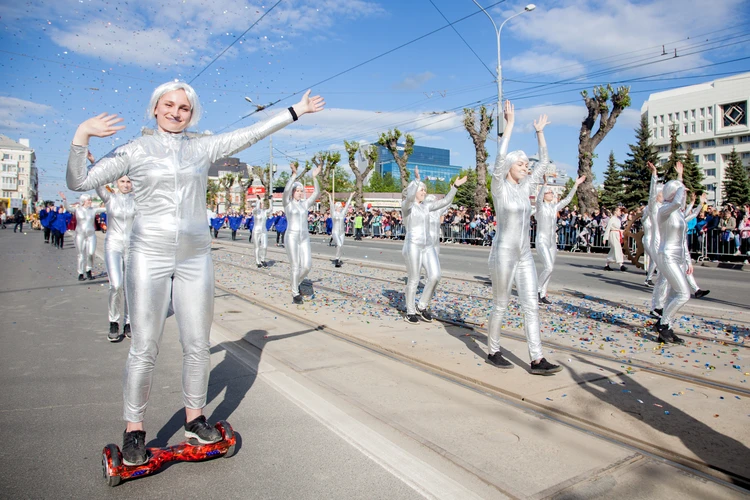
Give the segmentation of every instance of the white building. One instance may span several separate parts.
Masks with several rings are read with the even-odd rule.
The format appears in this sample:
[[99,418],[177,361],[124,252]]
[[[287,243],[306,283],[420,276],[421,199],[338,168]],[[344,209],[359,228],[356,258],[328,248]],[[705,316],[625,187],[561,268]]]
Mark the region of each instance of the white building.
[[2,162],[0,168],[0,201],[9,209],[8,213],[13,213],[15,208],[21,208],[26,215],[34,213],[34,206],[37,200],[38,186],[38,175],[35,163],[35,152],[29,145],[28,139],[20,139],[16,142],[4,135],[0,135],[0,155],[2,155]]
[[702,169],[705,177],[704,182],[710,203],[721,204],[724,177],[729,155],[735,147],[747,169],[750,165],[750,129],[748,121],[748,106],[750,98],[750,72],[704,83],[652,94],[642,107],[640,112],[647,118],[651,134],[652,144],[656,147],[661,161],[665,162],[669,156],[670,126],[678,127],[678,137],[684,150],[690,145],[696,160]]

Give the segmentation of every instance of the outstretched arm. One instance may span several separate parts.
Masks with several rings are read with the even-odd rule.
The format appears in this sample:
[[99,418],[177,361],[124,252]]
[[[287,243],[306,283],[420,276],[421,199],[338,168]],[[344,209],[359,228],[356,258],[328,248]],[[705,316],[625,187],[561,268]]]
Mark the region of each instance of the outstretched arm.
[[[506,128],[502,137],[502,141],[498,136],[497,146],[498,150],[492,177],[493,184],[497,181],[495,180],[502,181],[507,175],[508,169],[504,167],[505,159],[507,155],[511,136],[514,124],[514,107],[509,100],[506,100],[504,107],[504,115],[506,123]],[[498,107],[502,104],[498,103]]]
[[306,206],[308,210],[314,205],[320,193],[320,189],[317,177],[321,170],[321,165],[312,171],[314,189],[312,194],[306,199]]
[[69,155],[66,179],[68,188],[75,191],[88,191],[113,181],[126,174],[129,166],[129,156],[130,146],[126,144],[104,157],[90,169],[86,168],[89,154],[88,144],[91,137],[109,137],[126,127],[116,125],[124,119],[105,113],[81,122],[75,134]]
[[541,115],[539,119],[534,121],[534,127],[537,134],[539,154],[539,161],[529,177],[529,182],[535,184],[540,182],[542,178],[546,173],[549,163],[548,150],[547,152],[546,140],[543,133],[545,126],[549,123],[547,115]]
[[451,187],[451,188],[444,198],[438,201],[432,203],[428,206],[429,211],[440,211],[450,206],[457,192],[457,188],[464,184],[467,180],[467,176],[457,179]]
[[[658,208],[657,205],[658,183],[658,172],[656,166],[652,163],[648,161],[648,166],[652,173],[650,184],[649,193],[649,198],[648,207],[651,215],[654,216],[657,212]],[[655,218],[652,217],[652,220],[655,224]]]
[[547,176],[545,175],[543,179],[543,184],[539,188],[536,198],[536,213],[540,213],[544,202],[543,197],[544,197],[545,189],[547,186]]
[[268,119],[245,128],[219,135],[200,138],[200,144],[206,148],[211,162],[223,157],[230,156],[249,147],[295,121],[304,114],[321,111],[325,105],[324,99],[320,96],[310,97],[310,89],[302,97],[300,102]]
[[558,212],[568,205],[571,202],[577,191],[578,186],[584,182],[586,178],[585,176],[581,176],[577,178],[577,179],[574,185],[566,197],[557,204],[555,211]]
[[407,186],[406,191],[406,196],[402,203],[402,218],[405,220],[409,216],[414,203],[416,199],[416,194],[419,186],[419,182],[415,179],[410,182]]
[[302,174],[301,170],[298,174],[297,166],[294,162],[290,165],[292,174],[289,179],[286,185],[282,195],[282,202],[285,209],[293,197],[292,188],[293,185]]
[[343,212],[345,216],[348,213],[350,206],[352,200],[355,193],[353,192],[352,192],[349,197],[343,209]]

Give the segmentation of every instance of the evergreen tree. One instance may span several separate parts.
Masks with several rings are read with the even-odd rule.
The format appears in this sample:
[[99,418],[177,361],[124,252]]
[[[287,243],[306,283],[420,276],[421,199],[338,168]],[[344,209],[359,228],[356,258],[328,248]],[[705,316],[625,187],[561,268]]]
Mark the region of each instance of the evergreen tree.
[[624,188],[622,203],[630,209],[648,201],[651,173],[647,163],[658,164],[658,157],[655,150],[649,143],[650,133],[647,120],[644,115],[636,132],[637,143],[629,145],[630,151],[627,155],[628,159],[623,163],[621,174]]
[[364,192],[397,192],[401,191],[392,175],[388,173],[384,176],[379,173],[376,169],[370,177],[368,183],[364,187]]
[[[613,151],[611,151],[609,157],[607,169],[605,172],[603,187],[599,199],[600,205],[611,209],[623,201],[623,196],[624,192],[622,175],[616,162]],[[571,178],[570,181],[574,182]]]
[[[565,198],[568,195],[575,184],[575,180],[569,177],[565,184],[564,189],[560,197],[561,200]],[[573,197],[570,204],[567,206],[571,207],[578,206],[578,197],[577,192]],[[598,198],[601,206],[606,206],[600,197]]]
[[670,155],[666,163],[660,166],[659,171],[659,176],[662,180],[665,183],[671,180],[677,179],[677,173],[675,169],[676,162],[683,160],[679,151],[680,149],[680,143],[678,139],[678,129],[676,125],[674,125],[669,129],[670,137]]
[[454,204],[472,209],[477,208],[474,206],[475,202],[475,193],[477,189],[477,175],[476,170],[472,169],[467,170],[463,170],[457,175],[451,178],[451,184],[457,179],[466,176],[468,177],[466,182],[458,188],[457,193],[454,200]]
[[683,177],[683,182],[687,189],[699,196],[704,190],[703,182],[704,178],[703,172],[695,158],[691,147],[689,145],[682,161],[684,166]]
[[747,171],[742,164],[741,158],[734,147],[728,159],[728,164],[723,183],[723,203],[731,203],[735,205],[741,205],[750,201],[750,181]]

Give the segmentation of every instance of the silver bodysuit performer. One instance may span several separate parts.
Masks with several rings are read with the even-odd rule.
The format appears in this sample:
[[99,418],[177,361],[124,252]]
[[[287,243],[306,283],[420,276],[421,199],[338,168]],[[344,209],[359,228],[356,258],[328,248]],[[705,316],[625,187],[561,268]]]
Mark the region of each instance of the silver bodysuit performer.
[[[425,184],[415,179],[410,182],[406,189],[406,196],[402,203],[401,211],[406,227],[406,233],[402,253],[407,267],[407,280],[405,291],[406,309],[407,313],[406,320],[415,323],[417,311],[427,322],[432,320],[429,310],[429,304],[435,289],[441,277],[440,264],[433,237],[430,230],[431,213],[440,212],[451,204],[457,192],[456,186],[452,186],[449,192],[443,199],[429,203],[417,201],[417,193],[419,189],[426,190]],[[424,265],[426,273],[426,282],[418,306],[415,302],[417,289],[419,283],[421,270]]]
[[128,255],[129,245],[135,214],[135,197],[133,193],[124,194],[118,191],[112,194],[105,186],[100,186],[95,190],[105,204],[107,211],[107,229],[104,248],[105,260],[109,282],[109,299],[108,310],[110,323],[120,323],[123,318],[126,324],[130,323],[127,301],[125,297],[125,272]]
[[[345,237],[345,218],[348,213],[354,193],[351,193],[344,207],[338,206],[333,209],[331,214],[332,222],[332,231],[331,236],[336,248],[336,267],[341,267],[341,258]],[[330,203],[329,206],[333,207],[335,203]],[[332,196],[330,200],[334,200]]]
[[692,267],[687,249],[686,236],[686,223],[685,218],[681,211],[685,196],[685,188],[681,181],[675,180],[667,183],[663,189],[664,202],[657,215],[657,222],[661,239],[658,254],[658,264],[659,272],[667,281],[670,289],[666,304],[661,319],[654,326],[659,335],[659,340],[677,343],[684,343],[682,339],[678,338],[671,329],[672,324],[679,310],[690,299],[690,287],[686,278],[687,274],[691,273]]
[[202,409],[205,405],[210,366],[209,335],[213,317],[214,279],[210,236],[206,230],[206,190],[208,170],[212,162],[249,146],[293,122],[293,114],[287,110],[263,122],[229,133],[192,138],[184,134],[156,130],[153,135],[139,137],[98,161],[87,173],[86,164],[87,146],[72,145],[68,162],[67,183],[70,189],[80,191],[92,189],[127,175],[131,179],[135,196],[136,213],[131,236],[126,274],[126,292],[132,327],[132,342],[125,370],[124,393],[124,419],[129,422],[141,422],[146,411],[155,363],[171,296],[183,348],[183,399],[186,409]]
[[265,266],[265,262],[267,249],[267,230],[266,225],[268,217],[273,211],[270,200],[268,209],[261,208],[263,202],[259,199],[256,203],[252,212],[253,216],[253,224],[252,237],[254,241],[254,248],[256,264],[259,268]]
[[[431,211],[430,214],[430,223],[429,227],[430,235],[436,253],[439,257],[440,251],[440,245],[441,231],[440,229],[441,219],[449,209],[451,205],[448,205],[439,210]],[[425,197],[425,203],[433,203],[436,201],[436,197],[432,194]]]
[[[91,196],[87,194],[80,195],[80,203],[78,207],[74,208],[68,205],[67,200],[63,200],[66,210],[74,214],[76,218],[75,240],[74,240],[77,253],[77,269],[80,280],[84,280],[84,275],[92,280],[91,272],[93,268],[93,260],[96,249],[95,216],[100,213],[104,212],[105,208],[99,208],[95,209],[90,206]],[[88,208],[84,205],[89,202]]]
[[306,199],[302,197],[295,201],[294,192],[299,189],[304,194],[304,186],[297,179],[302,176],[303,170],[298,173],[293,173],[285,187],[282,198],[284,209],[288,224],[285,239],[285,246],[291,269],[291,287],[294,303],[300,303],[301,299],[300,285],[311,269],[312,265],[311,247],[308,224],[308,213],[315,203],[320,192],[316,172],[313,176],[314,192]]
[[538,315],[538,286],[536,270],[530,246],[530,226],[531,206],[530,202],[531,186],[541,182],[549,163],[543,129],[547,122],[546,116],[541,116],[539,122],[534,123],[537,132],[540,160],[528,176],[528,159],[523,151],[507,152],[514,121],[514,112],[510,101],[505,102],[505,112],[507,126],[501,142],[498,136],[498,152],[491,181],[491,190],[494,201],[497,227],[489,258],[489,269],[492,282],[493,306],[490,316],[488,332],[488,362],[502,368],[513,368],[512,364],[503,358],[500,352],[500,332],[503,326],[512,288],[515,283],[524,320],[524,326],[531,362],[531,374],[550,374],[562,370],[559,366],[547,362],[543,356]]
[[578,184],[573,187],[565,198],[558,203],[550,202],[545,202],[544,197],[549,190],[546,178],[537,195],[536,204],[536,214],[537,230],[535,242],[537,253],[541,258],[544,268],[539,277],[538,291],[539,299],[546,302],[547,291],[557,254],[557,214],[571,202],[576,193]]

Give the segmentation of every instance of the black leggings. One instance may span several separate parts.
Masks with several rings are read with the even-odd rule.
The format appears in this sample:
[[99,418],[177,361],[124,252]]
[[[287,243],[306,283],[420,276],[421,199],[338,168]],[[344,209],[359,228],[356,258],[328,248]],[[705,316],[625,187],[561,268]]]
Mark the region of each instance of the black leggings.
[[284,243],[284,238],[285,232],[277,232],[276,241],[277,246],[279,243],[283,245]]
[[50,240],[51,231],[49,227],[45,227],[43,230],[44,236],[44,240],[45,242],[49,242]]

